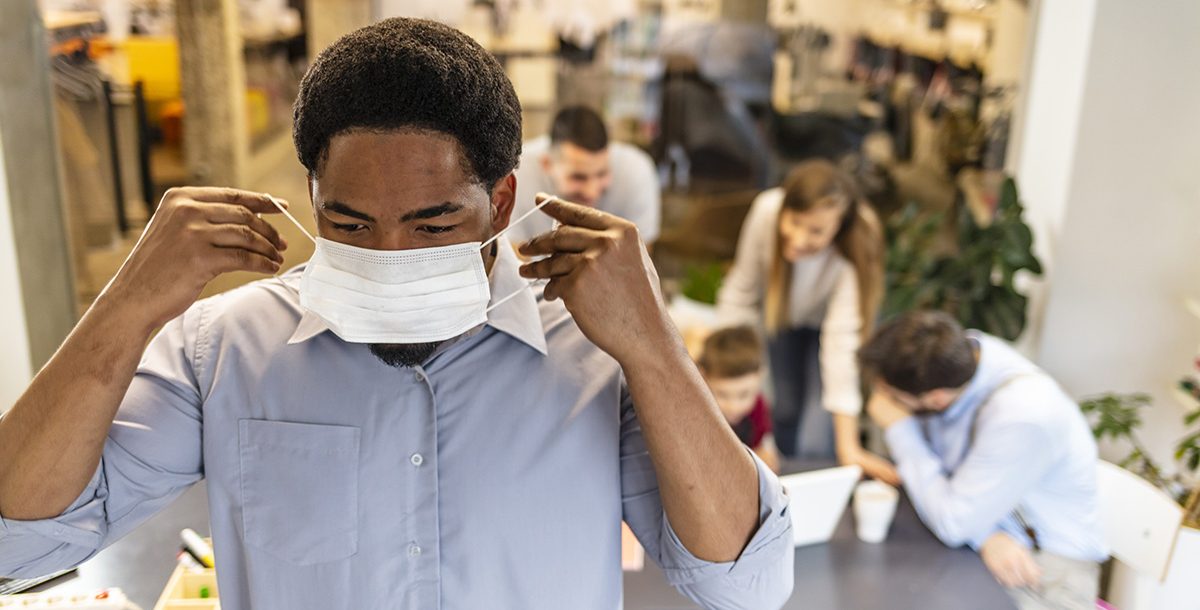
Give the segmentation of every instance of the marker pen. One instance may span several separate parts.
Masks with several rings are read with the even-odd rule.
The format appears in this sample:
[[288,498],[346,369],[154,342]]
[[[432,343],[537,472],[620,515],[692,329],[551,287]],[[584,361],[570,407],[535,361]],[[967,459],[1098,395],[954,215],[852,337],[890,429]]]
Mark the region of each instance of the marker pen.
[[189,528],[185,528],[179,533],[184,544],[191,553],[200,560],[203,565],[208,568],[213,568],[214,564],[213,551],[207,542],[193,530]]

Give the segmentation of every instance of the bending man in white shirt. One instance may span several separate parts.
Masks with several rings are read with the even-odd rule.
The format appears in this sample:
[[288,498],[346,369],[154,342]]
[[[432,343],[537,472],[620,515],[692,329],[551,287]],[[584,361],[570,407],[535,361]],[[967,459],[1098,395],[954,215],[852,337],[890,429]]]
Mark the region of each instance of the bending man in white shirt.
[[951,546],[969,545],[980,553],[987,567],[1023,610],[1047,608],[1094,609],[1100,564],[1107,556],[1099,519],[1096,474],[1097,448],[1086,421],[1076,403],[1049,376],[1001,340],[977,331],[964,331],[954,319],[941,312],[911,312],[883,326],[860,352],[863,369],[873,375],[875,390],[868,405],[869,415],[882,427],[909,496],[921,518],[942,541]]

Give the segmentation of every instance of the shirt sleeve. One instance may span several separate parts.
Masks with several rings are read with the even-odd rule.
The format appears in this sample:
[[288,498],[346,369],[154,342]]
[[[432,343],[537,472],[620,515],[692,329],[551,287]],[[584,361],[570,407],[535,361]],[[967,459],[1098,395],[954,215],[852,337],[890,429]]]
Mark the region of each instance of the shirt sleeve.
[[926,442],[916,419],[911,417],[891,426],[885,436],[909,497],[924,523],[948,546],[968,545],[976,549],[993,533],[1004,526],[1026,492],[1049,468],[1053,460],[1054,441],[1044,428],[1028,421],[981,421],[973,444],[960,467],[951,475],[944,474],[940,462]]
[[779,205],[774,205],[774,198],[782,195],[771,189],[762,193],[755,199],[740,230],[734,264],[724,279],[717,298],[717,314],[722,325],[748,324],[755,326],[762,326],[764,298],[773,252]]
[[824,408],[832,413],[856,416],[862,411],[862,399],[859,369],[856,355],[861,344],[862,320],[857,274],[852,265],[846,264],[835,283],[821,328],[819,360],[823,385],[822,400]]
[[0,518],[0,574],[16,577],[33,577],[78,565],[126,534],[169,503],[202,477],[201,400],[191,361],[201,316],[188,313],[165,326],[149,345],[119,409],[103,449],[101,461],[89,484],[72,504],[58,517],[29,521]]
[[794,576],[793,567],[794,557],[788,499],[777,477],[751,452],[758,472],[760,513],[758,529],[739,557],[731,562],[715,563],[699,559],[686,549],[671,526],[662,505],[655,473],[642,432],[631,402],[626,395],[622,407],[621,438],[621,474],[623,517],[652,560],[663,569],[669,583],[681,593],[704,608],[723,609],[769,610],[780,608],[791,594]]

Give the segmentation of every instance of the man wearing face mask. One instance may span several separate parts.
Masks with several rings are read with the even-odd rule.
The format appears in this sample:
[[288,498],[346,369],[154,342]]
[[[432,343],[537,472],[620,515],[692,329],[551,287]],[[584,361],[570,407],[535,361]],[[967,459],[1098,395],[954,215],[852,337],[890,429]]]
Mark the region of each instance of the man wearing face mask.
[[[128,260],[58,351],[0,423],[0,574],[27,576],[79,564],[138,525],[202,478],[206,478],[222,608],[605,609],[621,606],[620,521],[626,521],[675,587],[707,608],[778,608],[791,591],[793,558],[786,498],[776,478],[736,440],[692,364],[657,294],[657,277],[632,222],[547,196],[540,209],[563,225],[520,246],[532,262],[522,265],[502,234],[511,222],[521,133],[519,103],[499,64],[467,36],[435,22],[392,18],[352,33],[320,54],[305,77],[295,106],[294,143],[306,169],[318,228],[316,253],[304,267],[195,303],[210,279],[231,269],[276,273],[286,244],[260,216],[292,207],[263,194],[220,188],[177,189],[168,193]],[[543,295],[528,283],[547,279]]]
[[980,553],[986,565],[1022,609],[1094,609],[1099,581],[1099,563],[1107,558],[1099,519],[1096,474],[1097,449],[1091,431],[1079,408],[1048,375],[999,339],[976,331],[964,331],[953,318],[941,312],[921,311],[905,314],[882,327],[859,353],[864,367],[876,380],[867,411],[883,430],[908,494],[920,517],[942,541],[951,546],[969,545]]
[[[637,227],[642,240],[652,246],[660,231],[661,203],[657,171],[649,155],[631,144],[611,141],[601,115],[584,106],[568,106],[558,111],[553,120],[549,134],[525,143],[516,173],[517,191],[514,216],[534,208],[536,193],[553,192],[568,200],[609,213],[633,222]],[[513,228],[508,236],[515,244],[552,229],[553,219],[544,215],[537,215]]]

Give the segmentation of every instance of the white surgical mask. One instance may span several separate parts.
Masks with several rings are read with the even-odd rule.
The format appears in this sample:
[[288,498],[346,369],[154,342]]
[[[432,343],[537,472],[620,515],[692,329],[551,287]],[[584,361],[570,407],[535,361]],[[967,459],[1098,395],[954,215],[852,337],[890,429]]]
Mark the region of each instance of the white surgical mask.
[[407,344],[437,342],[456,337],[485,322],[488,312],[521,292],[524,288],[498,300],[489,307],[491,296],[489,281],[480,251],[489,246],[505,232],[549,202],[551,197],[514,221],[505,229],[486,241],[418,249],[387,251],[366,249],[311,236],[289,212],[276,202],[276,207],[317,245],[302,275],[299,292],[301,306],[318,316],[339,338],[352,343]]

